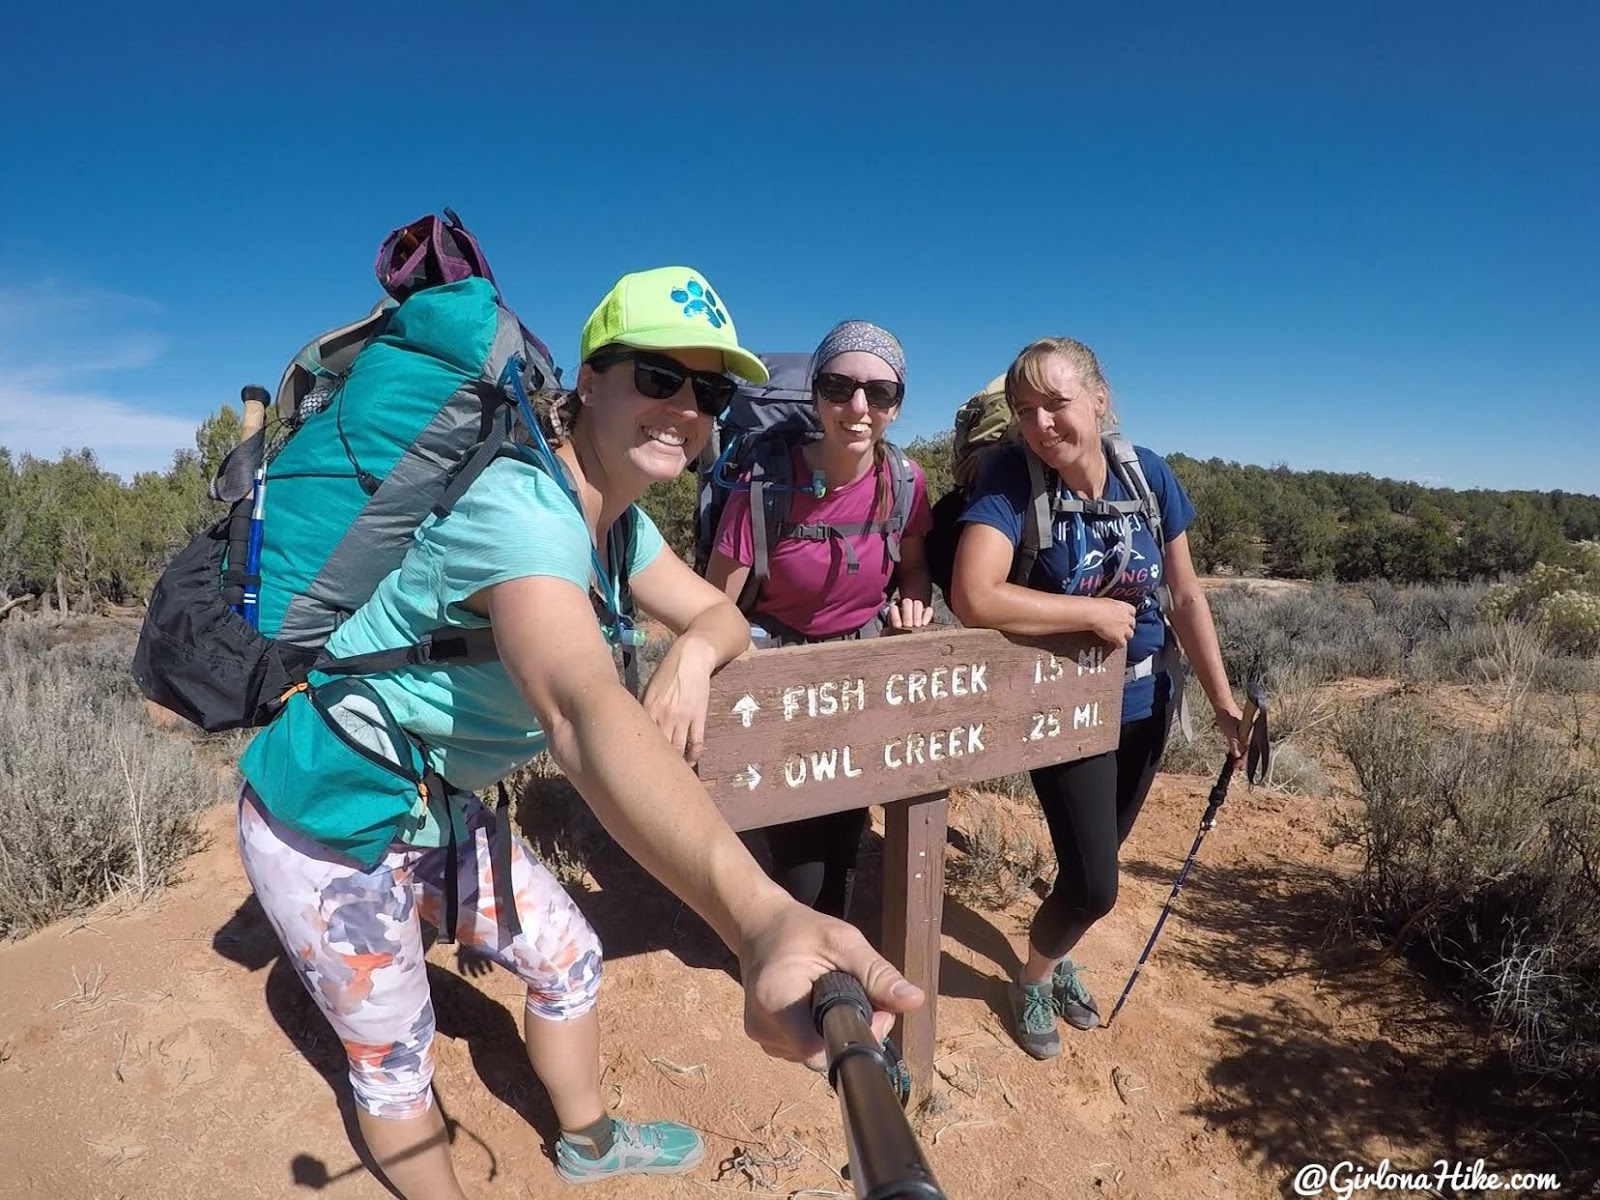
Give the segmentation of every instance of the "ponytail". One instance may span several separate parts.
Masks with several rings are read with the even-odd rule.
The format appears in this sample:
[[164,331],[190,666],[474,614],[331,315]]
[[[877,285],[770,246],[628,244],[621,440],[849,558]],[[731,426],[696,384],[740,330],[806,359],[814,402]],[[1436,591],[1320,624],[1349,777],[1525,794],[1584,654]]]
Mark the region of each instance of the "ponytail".
[[874,441],[873,450],[873,469],[875,477],[875,489],[871,520],[882,521],[887,519],[892,501],[892,486],[886,466],[887,454],[883,440],[879,438]]

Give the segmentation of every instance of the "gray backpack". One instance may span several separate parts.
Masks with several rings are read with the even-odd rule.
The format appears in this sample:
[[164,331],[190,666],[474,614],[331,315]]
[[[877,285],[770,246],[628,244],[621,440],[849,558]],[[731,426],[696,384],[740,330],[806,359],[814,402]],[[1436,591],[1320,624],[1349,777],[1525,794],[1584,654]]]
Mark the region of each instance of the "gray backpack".
[[737,603],[747,614],[753,610],[763,582],[770,577],[770,550],[783,538],[838,542],[845,554],[847,573],[855,574],[860,567],[848,537],[877,532],[884,537],[891,562],[899,564],[901,539],[910,515],[915,479],[911,463],[899,447],[885,441],[882,468],[889,475],[890,503],[883,519],[840,526],[822,522],[796,524],[790,519],[793,495],[802,492],[821,498],[825,491],[819,474],[801,483],[794,479],[794,450],[822,435],[811,396],[810,355],[790,353],[761,355],[771,374],[767,384],[742,384],[700,459],[696,533],[696,571],[704,575],[728,494],[734,490],[749,489],[754,553],[752,568]]

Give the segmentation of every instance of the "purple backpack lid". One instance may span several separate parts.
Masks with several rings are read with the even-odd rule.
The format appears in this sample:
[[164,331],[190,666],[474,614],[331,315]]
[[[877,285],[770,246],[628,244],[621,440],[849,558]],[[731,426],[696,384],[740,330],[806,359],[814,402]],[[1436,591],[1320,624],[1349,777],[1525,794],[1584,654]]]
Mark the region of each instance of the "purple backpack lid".
[[374,269],[379,283],[390,296],[401,302],[416,291],[473,277],[482,277],[494,285],[494,278],[476,239],[465,228],[451,209],[445,208],[443,219],[431,213],[391,232],[379,247]]

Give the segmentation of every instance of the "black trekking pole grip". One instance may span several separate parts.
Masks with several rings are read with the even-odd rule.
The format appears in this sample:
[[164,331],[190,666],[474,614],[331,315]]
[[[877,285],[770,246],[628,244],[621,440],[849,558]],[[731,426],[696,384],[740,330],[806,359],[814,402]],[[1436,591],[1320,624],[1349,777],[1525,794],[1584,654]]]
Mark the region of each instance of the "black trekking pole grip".
[[1214,827],[1217,813],[1225,799],[1238,761],[1231,757],[1227,757],[1208,796],[1208,802],[1201,821],[1201,829],[1208,830]]
[[945,1200],[890,1082],[890,1066],[882,1046],[871,1030],[872,1006],[859,980],[844,972],[828,972],[814,982],[812,994],[812,1019],[826,1046],[828,1079],[838,1096],[845,1130],[852,1178],[858,1200]]
[[[1207,807],[1201,821],[1201,830],[1209,830],[1215,826],[1217,813],[1227,796],[1232,776],[1242,759],[1225,756],[1225,761],[1209,794]],[[1255,721],[1258,705],[1257,695],[1252,693],[1247,698],[1239,724],[1239,738],[1242,744],[1248,742],[1249,732]]]

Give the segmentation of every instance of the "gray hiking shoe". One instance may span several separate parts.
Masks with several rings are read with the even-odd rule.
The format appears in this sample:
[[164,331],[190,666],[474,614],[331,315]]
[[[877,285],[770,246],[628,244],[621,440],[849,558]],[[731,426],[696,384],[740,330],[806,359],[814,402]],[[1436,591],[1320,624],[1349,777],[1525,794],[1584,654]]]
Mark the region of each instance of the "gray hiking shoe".
[[1042,1060],[1058,1056],[1062,1052],[1050,983],[1026,984],[1013,979],[1008,988],[1013,1020],[1012,1032],[1019,1045],[1032,1056]]
[[1065,958],[1055,967],[1052,978],[1052,998],[1055,1009],[1067,1023],[1080,1030],[1091,1030],[1098,1027],[1101,1022],[1097,1006],[1091,995],[1078,977],[1077,969],[1070,958]]
[[555,1152],[558,1175],[568,1183],[589,1183],[633,1173],[677,1173],[691,1169],[703,1157],[703,1143],[694,1129],[675,1122],[661,1121],[640,1124],[614,1118],[614,1141],[608,1152],[598,1158],[589,1158],[580,1153],[565,1137],[557,1141]]

